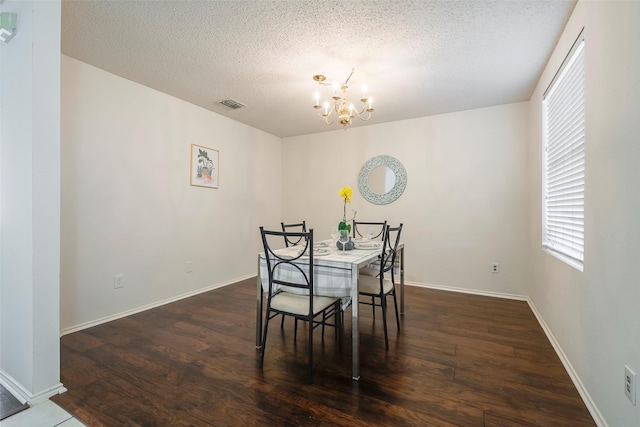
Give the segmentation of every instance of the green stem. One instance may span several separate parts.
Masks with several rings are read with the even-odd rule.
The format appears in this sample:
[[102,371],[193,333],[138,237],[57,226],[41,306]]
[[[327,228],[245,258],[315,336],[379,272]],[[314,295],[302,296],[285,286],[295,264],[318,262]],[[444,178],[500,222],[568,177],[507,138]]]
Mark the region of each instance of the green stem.
[[343,211],[343,223],[344,221],[346,225],[346,201],[344,202]]

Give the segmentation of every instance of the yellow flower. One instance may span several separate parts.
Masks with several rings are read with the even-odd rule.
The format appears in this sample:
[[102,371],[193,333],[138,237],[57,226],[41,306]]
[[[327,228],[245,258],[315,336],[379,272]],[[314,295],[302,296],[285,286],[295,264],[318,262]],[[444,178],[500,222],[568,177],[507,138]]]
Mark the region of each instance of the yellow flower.
[[344,199],[345,203],[350,203],[350,202],[353,192],[352,188],[348,186],[344,186],[346,187],[341,188],[339,192],[339,196]]
[[[346,204],[350,202],[353,192],[352,188],[348,186],[344,186],[346,187],[341,188],[339,192],[339,196],[344,200],[343,205],[343,218],[338,227],[339,230],[347,230],[349,233],[351,230],[351,225],[347,224],[346,213]],[[354,215],[349,221],[355,220],[356,211],[353,211]]]

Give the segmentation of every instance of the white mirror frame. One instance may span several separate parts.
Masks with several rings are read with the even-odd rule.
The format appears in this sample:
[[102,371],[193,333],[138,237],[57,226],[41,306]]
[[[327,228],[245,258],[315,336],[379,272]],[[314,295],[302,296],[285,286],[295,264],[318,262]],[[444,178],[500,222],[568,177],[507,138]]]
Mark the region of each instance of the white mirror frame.
[[[360,171],[358,181],[359,191],[364,198],[371,203],[378,205],[390,204],[399,198],[405,190],[407,182],[407,173],[402,163],[392,156],[384,155],[379,155],[368,160],[364,165]],[[383,194],[376,193],[370,187],[368,182],[369,174],[372,170],[380,166],[388,166],[394,173],[396,178],[394,187],[389,191]]]

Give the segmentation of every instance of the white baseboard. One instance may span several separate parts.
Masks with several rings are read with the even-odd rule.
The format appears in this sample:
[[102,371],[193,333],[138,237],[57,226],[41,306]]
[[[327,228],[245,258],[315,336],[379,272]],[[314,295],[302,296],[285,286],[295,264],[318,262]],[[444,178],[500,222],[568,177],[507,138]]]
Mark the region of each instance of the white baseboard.
[[0,383],[22,404],[26,403],[33,406],[46,400],[55,395],[63,393],[68,390],[60,383],[53,386],[38,393],[33,394],[28,391],[19,383],[9,375],[2,371],[0,371]]
[[61,336],[82,330],[105,323],[125,317],[164,305],[197,295],[206,292],[236,283],[256,276],[254,273],[246,276],[215,284],[170,298],[149,304],[129,310],[81,324],[60,330],[60,336]]
[[527,302],[554,349],[561,361],[581,397],[594,420],[599,427],[608,427],[607,423],[584,386],[575,370],[551,331],[538,311],[534,303],[527,297]]
[[526,301],[528,297],[522,295],[514,294],[501,293],[497,292],[480,290],[465,288],[452,287],[439,285],[405,281],[405,285],[427,288],[446,291],[477,295],[516,300]]

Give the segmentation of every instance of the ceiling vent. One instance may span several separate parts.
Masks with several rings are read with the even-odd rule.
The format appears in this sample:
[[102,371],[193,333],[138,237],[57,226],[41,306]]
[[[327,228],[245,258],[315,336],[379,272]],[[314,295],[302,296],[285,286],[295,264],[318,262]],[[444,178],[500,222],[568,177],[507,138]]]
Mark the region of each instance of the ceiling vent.
[[222,105],[230,109],[236,110],[241,108],[246,107],[246,105],[242,103],[231,98],[228,98],[218,102],[218,104]]

